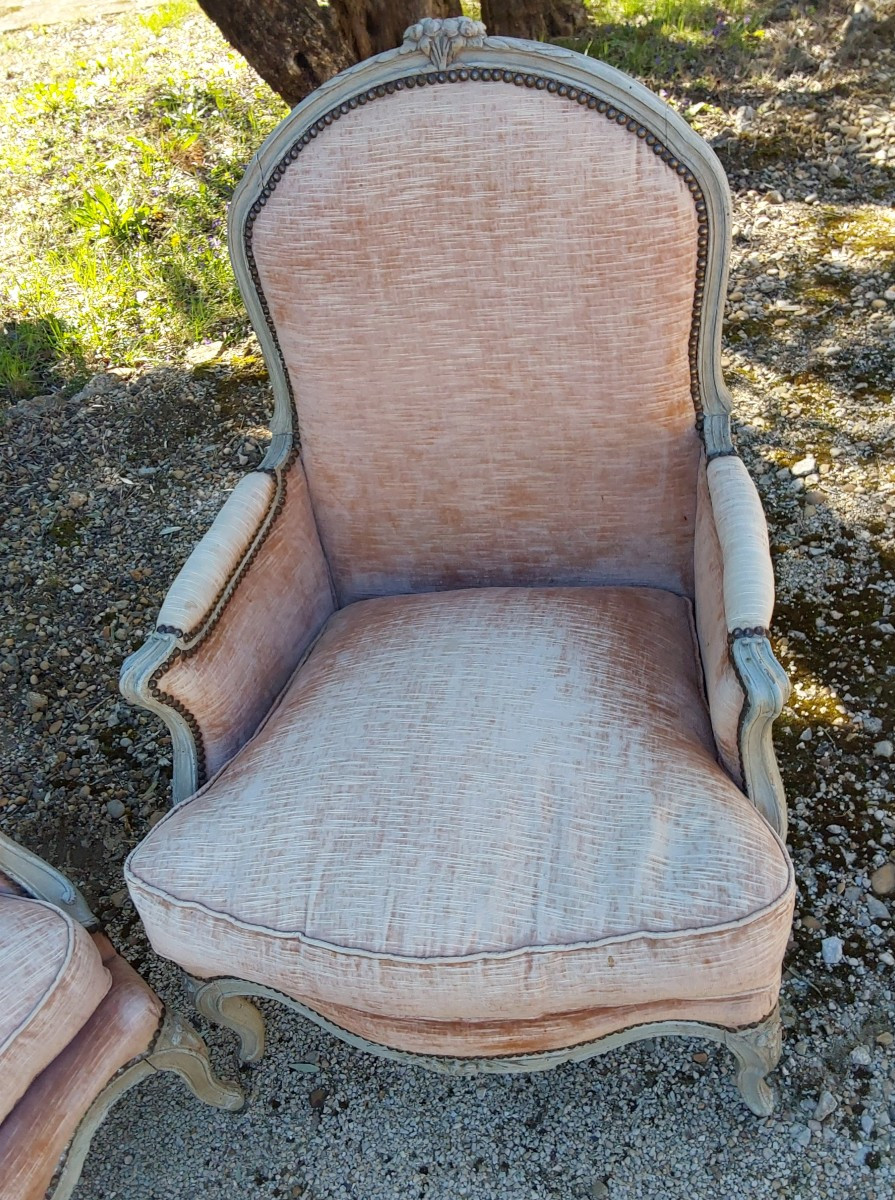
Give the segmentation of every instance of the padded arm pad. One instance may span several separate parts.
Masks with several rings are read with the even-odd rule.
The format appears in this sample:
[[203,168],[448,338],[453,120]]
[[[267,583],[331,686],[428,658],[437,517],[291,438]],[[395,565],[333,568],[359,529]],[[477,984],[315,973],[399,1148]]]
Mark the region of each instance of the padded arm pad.
[[209,529],[193,550],[168,591],[159,614],[157,626],[165,631],[177,631],[186,637],[197,631],[212,610],[239,566],[275,502],[277,488],[274,480],[269,473],[255,471],[243,477],[232,491]]
[[741,460],[733,456],[717,458],[707,465],[707,478],[723,565],[723,589],[725,620],[728,631],[758,628],[766,631],[772,618],[774,602],[774,582],[765,514],[755,486]]

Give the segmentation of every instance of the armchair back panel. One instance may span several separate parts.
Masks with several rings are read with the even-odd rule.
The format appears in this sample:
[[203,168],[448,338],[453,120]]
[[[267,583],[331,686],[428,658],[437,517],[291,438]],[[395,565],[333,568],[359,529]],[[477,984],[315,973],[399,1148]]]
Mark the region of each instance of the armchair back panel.
[[295,398],[301,451],[318,526],[341,604],[376,595],[472,586],[625,583],[656,586],[691,595],[698,445],[688,357],[696,281],[698,218],[688,184],[634,132],[548,91],[471,81],[401,90],[358,107],[324,130],[285,168],[254,222],[250,247]]

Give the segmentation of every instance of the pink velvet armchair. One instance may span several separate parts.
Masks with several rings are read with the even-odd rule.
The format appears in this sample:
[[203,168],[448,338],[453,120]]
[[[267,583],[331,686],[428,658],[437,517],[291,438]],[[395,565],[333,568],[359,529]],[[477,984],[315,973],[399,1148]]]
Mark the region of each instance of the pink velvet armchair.
[[192,1027],[175,1013],[165,1011],[157,995],[114,950],[78,891],[65,876],[0,833],[0,1200],[41,1200],[48,1193],[56,1200],[66,1200],[76,1186],[92,1136],[110,1107],[126,1090],[158,1071],[175,1071],[202,1101],[228,1109],[238,1109],[244,1101],[239,1087],[219,1081],[210,1070],[206,1047]]
[[124,694],[165,718],[175,743],[174,807],[130,857],[126,879],[155,949],[190,974],[199,1010],[240,1033],[244,1058],[262,1054],[263,1024],[249,997],[275,997],[354,1045],[443,1071],[532,1071],[663,1033],[708,1036],[734,1050],[741,1092],[755,1113],[771,1110],[765,1076],[779,1057],[778,993],[795,892],[770,729],[788,690],[767,638],[774,596],[766,526],[757,493],[733,446],[719,353],[729,231],[729,192],[715,156],[674,112],[637,83],[602,63],[559,48],[486,36],[478,23],[457,19],[412,26],[402,47],[341,74],[297,106],[260,148],[233,200],[230,219],[233,266],[274,382],[273,442],[261,468],[243,478],[171,587],[150,640],[124,665]]

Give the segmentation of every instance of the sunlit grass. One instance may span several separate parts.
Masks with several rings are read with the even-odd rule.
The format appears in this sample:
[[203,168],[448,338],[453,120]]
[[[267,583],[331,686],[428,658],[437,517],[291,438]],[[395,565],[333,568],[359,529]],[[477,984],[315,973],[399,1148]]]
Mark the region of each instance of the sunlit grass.
[[[0,201],[7,218],[0,235],[0,394],[12,400],[61,387],[109,361],[127,364],[159,362],[180,355],[193,342],[204,339],[234,340],[248,332],[226,251],[226,204],[254,149],[287,110],[238,55],[225,46],[191,0],[176,0],[153,12],[123,21],[116,54],[72,61],[60,42],[58,69],[39,81],[8,89],[0,105],[0,121],[6,133],[0,144]],[[212,49],[213,68],[197,70],[190,38],[166,38],[164,32],[189,20]]]
[[699,0],[599,0],[588,5],[594,27],[593,33],[576,43],[576,47],[621,69],[658,84],[685,73],[699,75],[709,68],[714,57],[722,53],[728,56],[747,55],[760,45],[765,36],[764,22],[773,4],[754,0],[730,0],[722,5]]

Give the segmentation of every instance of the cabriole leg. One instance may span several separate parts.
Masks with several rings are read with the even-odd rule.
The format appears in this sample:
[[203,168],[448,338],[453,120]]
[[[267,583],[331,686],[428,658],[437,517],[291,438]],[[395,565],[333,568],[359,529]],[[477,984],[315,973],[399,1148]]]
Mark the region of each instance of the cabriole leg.
[[240,1041],[239,1057],[244,1063],[255,1063],[263,1057],[265,1045],[265,1029],[263,1017],[257,1008],[244,997],[223,993],[217,981],[207,981],[187,977],[197,1010],[207,1019],[236,1033]]
[[172,1071],[179,1075],[196,1097],[206,1103],[230,1111],[235,1111],[241,1108],[244,1102],[243,1090],[237,1085],[219,1080],[213,1072],[204,1041],[187,1021],[176,1013],[166,1013],[160,1035],[147,1061],[155,1069],[161,1071]]
[[728,1033],[725,1043],[737,1058],[737,1085],[746,1103],[753,1113],[760,1116],[770,1115],[774,1107],[774,1094],[764,1077],[773,1070],[780,1059],[782,1048],[782,1027],[779,1008],[775,1007],[774,1011],[760,1024],[745,1030]]
[[77,1185],[92,1138],[114,1103],[126,1092],[158,1071],[171,1071],[179,1075],[197,1098],[210,1105],[232,1111],[240,1110],[245,1100],[240,1086],[219,1080],[212,1070],[205,1043],[191,1025],[177,1014],[166,1012],[152,1050],[127,1065],[109,1082],[84,1115],[69,1145],[54,1184],[49,1193],[53,1200],[68,1200]]

